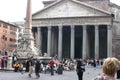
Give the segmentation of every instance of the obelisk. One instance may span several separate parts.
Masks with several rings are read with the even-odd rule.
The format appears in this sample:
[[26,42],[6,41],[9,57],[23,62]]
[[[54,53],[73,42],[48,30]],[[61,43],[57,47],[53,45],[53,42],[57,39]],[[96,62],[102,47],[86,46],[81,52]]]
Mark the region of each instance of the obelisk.
[[31,48],[29,49],[26,48],[25,54],[26,53],[28,55],[32,55],[37,56],[38,54],[36,50],[35,51],[34,40],[32,32],[32,12],[31,14],[32,10],[31,5],[31,0],[27,0],[27,8],[26,15],[25,24],[25,28],[23,36],[23,38],[27,41],[28,45],[27,47]]
[[[27,9],[26,14],[26,19],[24,20],[26,20],[25,24],[25,28],[28,34],[29,33],[31,33],[32,25],[31,26],[32,18],[32,12],[31,14],[32,10],[31,5],[31,0],[27,0],[27,7],[26,11]],[[29,31],[30,32],[28,32],[28,31]]]
[[13,51],[13,54],[18,55],[20,57],[31,57],[31,56],[35,57],[39,57],[40,53],[41,53],[39,49],[37,49],[34,45],[34,40],[32,32],[32,12],[31,14],[32,10],[31,5],[31,0],[27,0],[27,7],[26,14],[25,23],[25,27],[23,33],[21,37],[19,37],[18,42],[19,40],[17,48]]

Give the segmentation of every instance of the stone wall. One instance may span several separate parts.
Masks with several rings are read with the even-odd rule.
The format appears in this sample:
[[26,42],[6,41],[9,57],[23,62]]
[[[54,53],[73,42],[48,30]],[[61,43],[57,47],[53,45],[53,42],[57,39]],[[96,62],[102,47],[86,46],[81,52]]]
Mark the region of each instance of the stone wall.
[[116,5],[117,4],[110,3],[109,5],[111,13],[114,14],[113,26],[112,30],[113,28],[112,32],[113,30],[113,56],[118,57],[120,60],[120,6]]
[[79,0],[77,1],[81,1],[93,6],[94,6],[101,9],[108,10],[110,10],[107,8],[109,8],[108,4],[110,3],[109,0]]

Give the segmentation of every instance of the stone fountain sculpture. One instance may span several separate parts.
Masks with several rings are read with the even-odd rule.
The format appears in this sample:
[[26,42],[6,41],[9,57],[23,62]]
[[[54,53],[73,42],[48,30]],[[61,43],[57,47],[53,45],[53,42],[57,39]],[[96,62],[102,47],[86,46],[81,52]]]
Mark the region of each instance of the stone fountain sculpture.
[[40,54],[40,50],[37,49],[34,45],[34,40],[32,32],[32,23],[31,25],[32,21],[31,6],[31,0],[27,0],[27,8],[26,17],[25,21],[26,19],[25,24],[25,28],[23,33],[19,38],[19,43],[17,48],[15,49],[14,54],[15,54],[21,57],[29,57],[33,56],[34,57],[38,57]]

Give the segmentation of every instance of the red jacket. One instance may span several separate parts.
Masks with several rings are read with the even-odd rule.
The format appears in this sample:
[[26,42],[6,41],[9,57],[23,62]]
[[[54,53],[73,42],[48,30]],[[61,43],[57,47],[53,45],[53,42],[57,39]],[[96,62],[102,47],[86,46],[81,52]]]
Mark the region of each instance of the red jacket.
[[52,59],[50,62],[50,67],[54,67],[54,61]]

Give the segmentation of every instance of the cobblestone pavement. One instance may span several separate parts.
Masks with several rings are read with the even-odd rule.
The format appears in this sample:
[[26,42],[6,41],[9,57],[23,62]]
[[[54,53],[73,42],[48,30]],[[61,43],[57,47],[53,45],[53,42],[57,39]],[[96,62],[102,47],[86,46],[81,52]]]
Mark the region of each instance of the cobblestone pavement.
[[[52,76],[49,74],[40,73],[40,79],[37,79],[38,80],[78,80],[78,79],[77,75],[75,71],[64,71],[63,75],[60,75],[56,74],[53,76]],[[20,74],[22,73],[16,72],[18,73],[10,71],[6,71],[4,72],[0,72],[0,80],[36,80],[35,78],[35,74],[33,73],[31,78],[28,77],[28,73]],[[101,74],[102,73],[101,68],[92,68],[88,67],[87,69],[86,67],[86,70],[83,75],[84,75],[83,78],[83,80],[91,80],[95,77]]]

